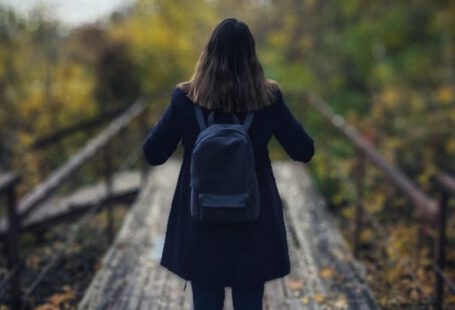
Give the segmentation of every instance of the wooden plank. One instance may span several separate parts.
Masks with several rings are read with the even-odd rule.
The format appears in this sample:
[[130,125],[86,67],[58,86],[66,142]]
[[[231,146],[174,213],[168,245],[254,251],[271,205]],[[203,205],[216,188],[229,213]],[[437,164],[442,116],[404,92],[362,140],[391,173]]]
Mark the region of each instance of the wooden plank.
[[[147,177],[146,183],[126,218],[119,233],[110,249],[103,259],[101,269],[97,273],[79,306],[80,309],[114,309],[118,307],[127,307],[130,302],[138,307],[146,307],[151,310],[154,305],[164,304],[165,300],[161,298],[163,286],[168,276],[167,271],[162,268],[158,268],[163,238],[158,237],[164,233],[172,199],[172,189],[175,185],[177,178],[179,165],[173,163],[152,170]],[[140,274],[142,285],[137,283]],[[133,295],[136,300],[130,300]]]
[[[38,206],[35,212],[33,213],[21,223],[21,231],[27,231],[39,229],[56,222],[67,220],[74,220],[74,217],[82,214],[98,201],[107,201],[107,195],[105,184],[102,180],[92,185],[85,186],[69,195],[52,197],[42,202],[42,206]],[[115,202],[122,202],[129,203],[133,201],[139,191],[140,183],[140,171],[124,171],[114,174],[113,179],[113,190],[111,200]],[[6,218],[0,218],[0,238],[6,234],[7,224]]]
[[[310,177],[300,164],[285,162],[273,162],[273,168],[283,203],[291,264],[291,273],[284,278],[268,281],[265,286],[264,309],[294,310],[307,309],[377,309],[376,303],[368,287],[364,282],[362,271],[358,264],[352,257],[322,199],[312,185]],[[148,175],[146,184],[128,215],[116,240],[103,260],[102,268],[97,272],[78,309],[150,309],[155,310],[172,309],[192,309],[192,297],[191,282],[188,282],[187,289],[183,291],[184,280],[159,265],[171,203],[181,162],[172,160],[164,165],[157,167]],[[232,288],[226,288],[225,301],[225,309],[232,309]]]
[[20,177],[14,172],[6,172],[1,174],[0,175],[0,194],[1,194],[5,191],[7,191],[10,187],[15,185],[20,179]]
[[[187,282],[186,290],[183,292],[180,298],[180,305],[179,309],[184,310],[189,310],[193,308],[192,292],[191,283],[192,282]],[[185,285],[181,284],[180,284],[180,289],[183,289]]]
[[282,279],[276,279],[267,282],[264,288],[264,294],[263,305],[266,310],[282,309],[286,307],[285,299],[285,295],[283,281]]
[[345,304],[347,309],[377,309],[378,307],[372,293],[365,281],[365,272],[360,263],[354,259],[346,243],[343,239],[334,218],[327,209],[325,201],[318,193],[312,183],[311,178],[303,166],[295,162],[275,162],[274,169],[280,193],[285,203],[288,223],[291,229],[295,232],[293,236],[301,246],[296,252],[302,263],[301,268],[306,267],[305,271],[307,284],[305,288],[306,292],[310,293],[308,301],[305,305],[315,309],[335,309]]
[[441,186],[452,195],[455,195],[455,177],[447,173],[440,173],[440,174],[436,176],[436,179]]

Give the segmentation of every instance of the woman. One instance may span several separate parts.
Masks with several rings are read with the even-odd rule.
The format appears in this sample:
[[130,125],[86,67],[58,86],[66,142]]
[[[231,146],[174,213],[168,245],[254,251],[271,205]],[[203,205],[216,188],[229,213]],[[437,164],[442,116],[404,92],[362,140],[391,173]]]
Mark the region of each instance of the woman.
[[[267,146],[270,138],[274,135],[292,159],[302,162],[309,162],[314,152],[313,140],[291,113],[284,101],[277,83],[264,77],[263,70],[256,55],[254,38],[246,24],[234,18],[226,18],[217,25],[201,54],[194,73],[189,81],[178,84],[173,90],[171,102],[163,115],[146,137],[143,146],[144,156],[150,165],[162,165],[172,154],[181,140],[184,150],[183,160],[169,216],[164,246],[160,264],[183,279],[191,281],[194,309],[199,310],[205,309],[214,310],[223,308],[225,287],[232,287],[234,309],[261,309],[265,282],[287,275],[290,271],[290,266],[282,206],[271,167]],[[201,106],[205,120],[211,111],[216,110],[216,123],[232,123],[230,112],[235,113],[243,121],[248,111],[254,111],[254,117],[248,132],[252,142],[261,203],[259,216],[255,221],[244,223],[205,223],[192,219],[190,215],[190,162],[193,145],[200,131],[194,109],[195,104]]]

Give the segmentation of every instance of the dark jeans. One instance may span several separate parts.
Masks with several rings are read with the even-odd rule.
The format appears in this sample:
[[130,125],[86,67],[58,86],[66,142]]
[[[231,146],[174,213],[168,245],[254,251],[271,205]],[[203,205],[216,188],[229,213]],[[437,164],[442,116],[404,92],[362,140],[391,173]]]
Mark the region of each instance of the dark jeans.
[[[193,297],[194,310],[219,310],[223,309],[225,294],[225,287],[214,287],[201,285],[191,282]],[[264,290],[264,283],[256,288],[249,289],[232,286],[232,296],[234,308],[236,310],[262,310],[262,302]]]

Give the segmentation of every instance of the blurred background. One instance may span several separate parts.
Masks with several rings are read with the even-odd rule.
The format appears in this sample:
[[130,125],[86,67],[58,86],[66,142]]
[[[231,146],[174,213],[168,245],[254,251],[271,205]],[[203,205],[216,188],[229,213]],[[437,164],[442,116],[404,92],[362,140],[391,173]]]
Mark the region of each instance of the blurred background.
[[[202,48],[211,31],[222,18],[234,17],[247,22],[255,38],[258,55],[267,76],[280,83],[286,103],[316,141],[316,155],[308,166],[320,192],[324,195],[350,245],[358,193],[353,178],[359,159],[355,145],[313,107],[306,96],[312,94],[320,98],[348,123],[357,129],[361,138],[371,144],[387,163],[401,170],[421,192],[430,197],[439,197],[440,189],[432,180],[441,172],[455,174],[455,2],[439,0],[392,1],[338,0],[322,1],[308,0],[136,0],[92,0],[68,1],[0,0],[0,174],[13,171],[20,176],[15,193],[23,210],[29,211],[44,201],[36,187],[44,183],[49,194],[69,195],[77,188],[95,184],[106,172],[106,161],[113,166],[134,169],[143,166],[141,143],[170,100],[170,94],[177,83],[189,79]],[[362,179],[362,196],[364,212],[375,219],[373,224],[366,220],[359,231],[357,243],[358,257],[368,270],[368,281],[383,308],[425,307],[434,293],[435,280],[433,274],[435,226],[415,214],[413,205],[379,169],[369,164]],[[13,262],[21,261],[20,284],[29,303],[35,307],[75,308],[127,211],[131,198],[122,197],[110,215],[98,213],[68,242],[68,222],[80,221],[80,213],[62,213],[50,218],[40,214],[18,238],[19,258],[8,257],[5,242],[0,260],[0,278],[8,280]],[[120,127],[109,143],[98,145],[109,147],[110,152],[81,153],[85,145],[142,97],[146,97],[148,107],[124,129]],[[449,212],[445,215],[447,232],[445,274],[453,279],[455,258],[454,239],[455,222]],[[274,139],[269,146],[272,159],[287,158]],[[62,167],[68,168],[55,183],[65,182],[55,190],[50,179]],[[0,303],[6,308],[12,294],[5,283]],[[67,246],[46,274],[42,273],[62,245]],[[455,308],[455,300],[447,284],[444,303]],[[0,215],[7,217],[7,200],[3,199]],[[71,170],[69,159],[80,160],[78,168]],[[104,226],[110,216],[112,226],[106,235]],[[4,239],[7,226],[2,226]],[[19,200],[28,195],[29,201]]]

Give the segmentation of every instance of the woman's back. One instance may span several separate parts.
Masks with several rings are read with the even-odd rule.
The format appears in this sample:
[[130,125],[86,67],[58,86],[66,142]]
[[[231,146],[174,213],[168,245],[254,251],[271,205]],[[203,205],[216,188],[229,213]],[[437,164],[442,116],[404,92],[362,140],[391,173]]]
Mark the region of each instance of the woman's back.
[[[262,203],[258,219],[252,223],[224,224],[203,223],[193,220],[190,215],[190,159],[194,143],[199,133],[199,129],[192,101],[186,95],[180,88],[176,87],[172,92],[171,101],[162,117],[143,142],[143,148],[146,159],[152,165],[163,164],[172,154],[181,140],[184,147],[183,160],[170,213],[166,238],[161,264],[183,278],[207,284],[231,286],[235,284],[248,286],[257,283],[286,275],[290,270],[282,207],[269,159],[267,146],[273,134],[293,160],[308,162],[314,154],[313,141],[298,121],[292,116],[279,90],[276,95],[276,101],[271,105],[255,111],[255,117],[249,129],[249,133],[253,146],[259,189]],[[232,123],[231,115],[218,111],[215,118],[218,123]],[[203,108],[203,112],[206,119],[210,110]],[[242,122],[246,113],[238,113],[239,118]],[[227,258],[238,263],[226,265]]]
[[[182,278],[198,284],[192,292],[200,292],[203,287],[216,288],[233,287],[233,296],[243,296],[241,288],[261,288],[266,281],[285,276],[290,272],[290,266],[282,206],[272,169],[267,146],[274,135],[292,159],[307,163],[314,154],[313,140],[291,113],[276,82],[265,78],[255,53],[254,41],[246,25],[234,19],[226,19],[217,26],[203,51],[191,80],[180,84],[172,90],[170,103],[159,121],[148,134],[142,145],[146,161],[152,165],[162,165],[172,154],[181,141],[184,148],[184,154],[168,220],[164,246],[160,264]],[[238,223],[207,223],[193,219],[190,214],[191,200],[191,159],[194,145],[200,131],[195,112],[195,103],[202,107],[203,117],[207,119],[209,112],[215,110],[215,123],[231,123],[232,119],[228,112],[236,112],[242,123],[247,111],[254,111],[254,117],[248,132],[252,144],[260,201],[259,215],[254,221]],[[208,300],[199,293],[193,295],[196,310],[200,301],[205,305],[200,309],[221,309],[219,301],[222,296],[219,289],[216,298],[209,292],[210,297],[218,302],[207,307]],[[250,310],[261,308],[261,289],[257,289],[255,306],[244,306]],[[247,299],[239,298],[238,305]]]
[[[306,162],[310,160],[314,152],[314,148],[313,141],[302,126],[295,118],[290,111],[283,99],[281,91],[277,89],[273,104],[254,111],[255,115],[248,132],[254,147],[255,160],[260,164],[268,159],[267,147],[272,135],[274,135],[292,159],[299,161]],[[196,104],[190,100],[182,89],[175,87],[171,95],[171,102],[161,120],[155,127],[156,133],[149,142],[157,145],[164,146],[147,153],[150,164],[155,165],[164,162],[174,151],[176,147],[176,141],[181,139],[185,150],[191,150],[200,131],[193,106]],[[230,113],[215,110],[215,122],[220,123],[232,123],[232,118]],[[203,113],[206,120],[211,110],[202,107]],[[236,113],[242,122],[247,112]],[[190,156],[190,151],[184,153]],[[146,148],[143,152],[147,152]]]

